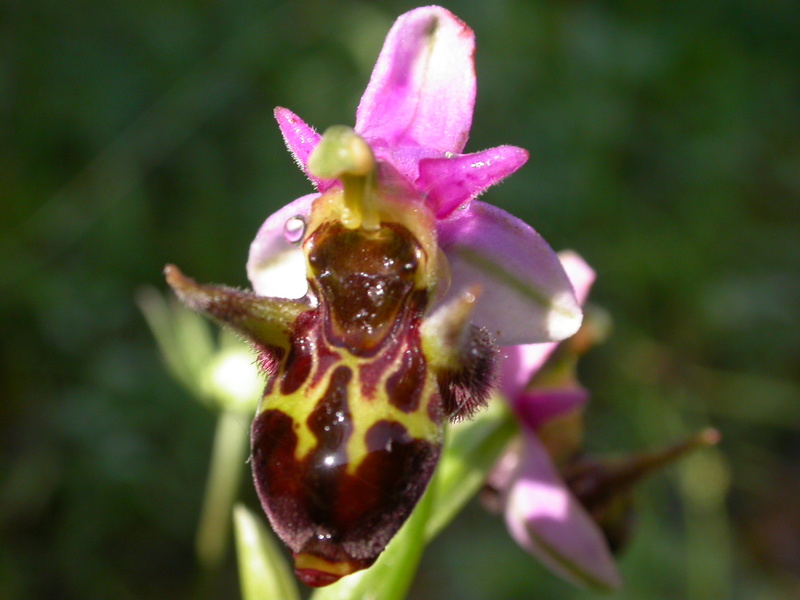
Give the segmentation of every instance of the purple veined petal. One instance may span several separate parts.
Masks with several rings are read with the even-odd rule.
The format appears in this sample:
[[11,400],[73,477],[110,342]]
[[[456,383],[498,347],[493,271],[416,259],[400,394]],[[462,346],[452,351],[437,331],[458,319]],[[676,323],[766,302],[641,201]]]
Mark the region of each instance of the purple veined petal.
[[274,115],[278,124],[286,146],[292,155],[295,161],[320,192],[324,192],[333,185],[333,181],[319,179],[310,174],[307,168],[308,158],[321,139],[321,135],[290,110],[278,106],[274,111]]
[[603,534],[582,506],[562,481],[543,446],[534,433],[523,431],[523,448],[516,478],[507,495],[505,516],[508,529],[514,539],[526,550],[537,557],[549,568],[566,579],[581,585],[608,591],[620,587],[620,576]]
[[302,197],[285,206],[269,217],[261,227],[251,245],[247,266],[247,273],[254,290],[258,295],[296,299],[305,296],[308,290],[305,259],[300,244],[312,203],[321,194],[311,194]]
[[528,160],[528,152],[521,148],[510,146],[501,146],[476,153],[443,158],[422,159],[419,163],[419,177],[416,185],[423,193],[427,193],[427,202],[438,218],[445,218],[464,202],[474,199],[482,192],[518,170]]
[[587,404],[590,397],[588,390],[579,386],[569,387],[546,389],[537,389],[530,391],[524,391],[516,395],[511,402],[516,414],[523,424],[533,431],[551,420],[569,413]]
[[575,333],[581,324],[582,312],[566,274],[554,251],[529,225],[500,209],[479,201],[474,201],[462,210],[456,211],[451,218],[437,223],[440,244],[450,262],[452,283],[445,300],[461,295],[479,285],[482,291],[472,318],[474,323],[485,328],[494,335],[499,345],[513,345],[562,340]]
[[473,57],[474,51],[474,36],[472,30],[458,18],[444,8],[431,6],[413,10],[399,17],[388,34],[366,90],[358,107],[355,130],[369,140],[381,140],[389,146],[423,146],[445,152],[460,153],[464,148],[471,125],[476,87]]

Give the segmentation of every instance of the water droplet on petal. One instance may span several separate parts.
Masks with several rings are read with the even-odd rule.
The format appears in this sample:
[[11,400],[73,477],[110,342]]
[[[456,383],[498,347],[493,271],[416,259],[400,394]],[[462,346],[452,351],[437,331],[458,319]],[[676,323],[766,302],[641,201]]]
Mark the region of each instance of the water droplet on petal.
[[306,223],[303,217],[298,215],[287,220],[284,225],[284,237],[289,243],[297,245],[302,241],[306,227]]

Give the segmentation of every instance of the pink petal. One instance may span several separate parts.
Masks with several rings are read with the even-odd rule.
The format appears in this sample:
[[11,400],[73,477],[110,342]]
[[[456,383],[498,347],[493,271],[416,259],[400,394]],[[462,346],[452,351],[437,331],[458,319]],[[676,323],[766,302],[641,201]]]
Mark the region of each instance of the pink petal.
[[470,28],[444,8],[433,6],[413,10],[399,17],[388,35],[358,109],[355,129],[370,141],[383,140],[388,146],[417,145],[432,148],[444,152],[460,153],[466,143],[471,124],[476,87],[473,58],[474,50],[474,35]]
[[379,162],[389,163],[410,182],[415,183],[419,176],[419,166],[421,162],[427,159],[436,157],[437,158],[442,157],[444,153],[436,150],[415,145],[411,146],[388,146],[384,143],[378,140],[372,140],[371,146],[375,155]]
[[561,340],[575,333],[580,325],[582,314],[567,276],[556,255],[546,242],[528,225],[500,209],[479,201],[473,201],[469,206],[456,212],[448,219],[437,223],[439,242],[450,262],[452,283],[445,300],[465,293],[477,283],[483,286],[473,317],[475,323],[488,329],[502,346]]
[[268,218],[260,229],[251,245],[247,266],[247,272],[253,288],[259,295],[294,299],[304,297],[308,291],[305,258],[297,237],[302,237],[303,224],[307,222],[312,203],[321,194],[311,194],[302,197],[285,206]]
[[502,363],[502,369],[500,389],[505,398],[512,402],[527,387],[533,377],[542,367],[557,346],[556,342],[550,343],[524,344],[504,348],[505,357]]
[[307,167],[308,158],[321,139],[321,135],[290,110],[278,106],[274,111],[274,115],[277,121],[286,146],[292,155],[295,161],[319,191],[323,192],[331,186],[333,182],[320,179],[313,176],[308,172]]
[[587,390],[579,386],[548,389],[537,389],[527,392],[522,392],[513,397],[512,404],[515,412],[524,425],[534,431],[552,419],[562,416],[576,409],[586,405],[590,396]]
[[512,536],[525,549],[538,558],[550,569],[561,576],[579,585],[609,590],[617,589],[620,585],[620,577],[604,536],[591,518],[560,478],[545,449],[534,434],[524,431],[523,448],[517,478],[508,493],[505,513],[507,525]]
[[578,301],[582,306],[587,299],[592,286],[596,278],[596,273],[584,260],[580,255],[572,251],[563,251],[558,253],[559,259],[569,278]]
[[528,160],[528,152],[521,148],[510,146],[502,146],[476,153],[444,158],[422,159],[419,164],[419,178],[416,185],[421,192],[427,193],[428,203],[438,218],[445,218],[462,203],[474,199],[482,192],[519,169]]

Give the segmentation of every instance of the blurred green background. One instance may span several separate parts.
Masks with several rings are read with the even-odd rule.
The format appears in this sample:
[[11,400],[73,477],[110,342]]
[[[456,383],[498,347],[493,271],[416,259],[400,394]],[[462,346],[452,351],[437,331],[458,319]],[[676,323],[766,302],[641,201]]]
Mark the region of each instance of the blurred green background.
[[[244,265],[250,241],[266,215],[311,189],[285,151],[272,115],[273,106],[287,106],[318,127],[353,122],[356,106],[390,23],[412,2],[147,0],[7,0],[0,4],[0,577],[1,599],[160,599],[237,598],[234,553],[220,572],[204,573],[196,564],[193,546],[216,415],[169,378],[134,299],[142,285],[165,289],[160,270],[169,261],[202,280],[246,286]],[[640,488],[636,532],[621,561],[627,587],[614,597],[634,599],[768,599],[800,596],[800,203],[800,4],[784,0],[558,1],[445,2],[476,31],[479,92],[470,151],[508,142],[532,151],[527,167],[483,198],[528,220],[555,247],[577,249],[599,272],[593,299],[614,317],[614,335],[582,362],[581,378],[595,396],[588,415],[588,449],[600,454],[659,447],[711,423],[723,432],[720,448],[696,454]],[[548,575],[508,539],[501,520],[474,504],[428,550],[411,597],[481,599],[594,598]],[[241,495],[254,506],[247,480]]]

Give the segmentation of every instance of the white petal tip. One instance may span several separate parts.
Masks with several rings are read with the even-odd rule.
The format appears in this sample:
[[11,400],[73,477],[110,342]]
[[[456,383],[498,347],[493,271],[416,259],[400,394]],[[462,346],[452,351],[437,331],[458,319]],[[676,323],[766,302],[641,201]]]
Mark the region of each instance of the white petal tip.
[[568,338],[576,333],[580,327],[583,319],[583,315],[580,308],[576,303],[574,295],[569,292],[563,292],[554,297],[551,302],[551,308],[547,317],[546,329],[548,334],[553,341],[558,341]]

